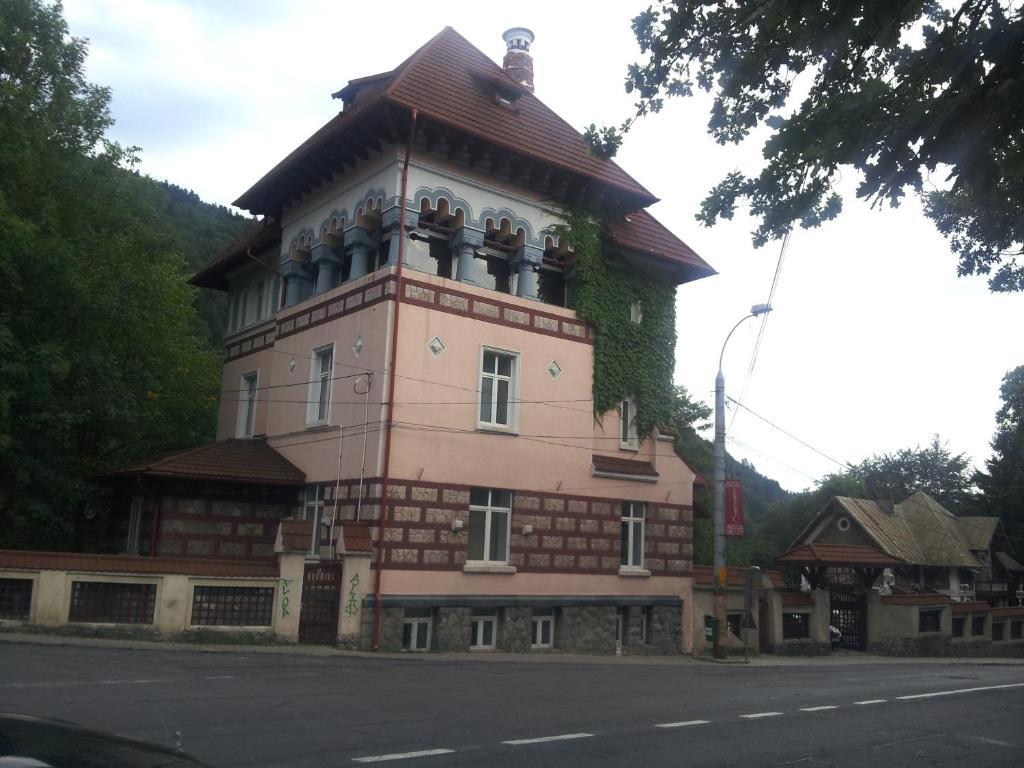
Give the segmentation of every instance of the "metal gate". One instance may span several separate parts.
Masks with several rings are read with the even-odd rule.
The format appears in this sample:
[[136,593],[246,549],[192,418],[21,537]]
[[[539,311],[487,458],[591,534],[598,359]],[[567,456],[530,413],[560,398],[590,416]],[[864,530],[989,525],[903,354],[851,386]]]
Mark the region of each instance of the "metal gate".
[[830,624],[838,629],[841,633],[840,647],[851,650],[865,651],[867,646],[867,623],[865,598],[863,594],[842,590],[831,590],[830,595]]
[[334,645],[337,642],[342,573],[342,563],[322,563],[305,565],[299,625],[299,643]]

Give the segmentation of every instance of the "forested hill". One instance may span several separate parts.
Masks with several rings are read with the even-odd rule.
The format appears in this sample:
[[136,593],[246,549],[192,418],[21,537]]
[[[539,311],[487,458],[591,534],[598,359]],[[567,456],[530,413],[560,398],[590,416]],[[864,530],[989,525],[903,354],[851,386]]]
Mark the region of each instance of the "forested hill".
[[[190,271],[195,272],[204,266],[225,246],[255,224],[254,220],[235,213],[224,206],[205,202],[194,192],[165,181],[159,182],[143,177],[143,181],[152,183],[160,192],[160,201],[158,207],[162,227],[167,231],[178,252],[182,255]],[[197,290],[195,299],[200,333],[213,349],[219,349],[223,340],[226,314],[226,296],[219,291]]]
[[[737,565],[758,564],[765,568],[770,565],[774,557],[787,547],[809,518],[793,505],[802,494],[793,494],[782,488],[778,482],[762,474],[749,462],[737,460],[727,453],[726,460],[726,476],[742,482],[746,529],[745,538],[728,539],[727,550],[728,563]],[[679,431],[676,440],[676,451],[692,467],[703,475],[709,484],[703,489],[695,489],[695,501],[710,517],[694,521],[694,563],[711,565],[713,549],[711,516],[714,509],[713,479],[714,475],[713,443],[697,434],[691,427]]]

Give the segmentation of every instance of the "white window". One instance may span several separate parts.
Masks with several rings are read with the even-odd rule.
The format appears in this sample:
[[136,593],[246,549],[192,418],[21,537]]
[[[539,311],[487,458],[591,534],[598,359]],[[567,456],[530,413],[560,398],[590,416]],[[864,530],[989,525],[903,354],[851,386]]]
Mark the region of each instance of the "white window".
[[634,451],[639,450],[639,443],[636,420],[636,407],[634,398],[627,398],[621,401],[620,408],[620,448]]
[[511,353],[485,348],[482,355],[482,363],[479,399],[478,426],[493,429],[515,429],[515,406],[517,355]]
[[330,411],[332,374],[333,370],[333,345],[314,351],[311,368],[307,416],[307,426],[316,426],[328,423]]
[[432,626],[432,618],[430,609],[422,609],[418,610],[406,609],[403,621],[402,646],[402,651],[422,652],[430,649]]
[[323,518],[325,486],[317,485],[310,485],[306,487],[303,519],[313,521],[310,548],[310,555],[317,555],[320,549],[321,525]]
[[249,325],[249,294],[250,286],[247,285],[241,292],[240,307],[241,327]]
[[642,323],[643,317],[643,311],[642,302],[639,300],[633,300],[630,304],[630,321],[637,324]]
[[480,488],[472,488],[470,492],[469,525],[467,552],[467,561],[501,563],[507,563],[509,555],[509,535],[511,512],[511,491]]
[[238,395],[238,410],[236,426],[236,438],[252,438],[254,433],[254,423],[258,392],[258,371],[243,375],[240,380]]
[[531,618],[531,647],[536,648],[552,648],[554,636],[554,613],[553,611],[546,613],[534,613]]
[[621,566],[633,568],[643,568],[644,556],[645,521],[645,506],[643,502],[622,502],[621,533]]
[[496,648],[497,625],[497,613],[486,613],[488,614],[473,615],[471,619],[471,633],[470,646],[471,650],[492,650]]
[[241,296],[236,292],[232,297],[230,313],[230,326],[232,331],[238,331],[242,326],[242,324],[239,312],[241,304]]

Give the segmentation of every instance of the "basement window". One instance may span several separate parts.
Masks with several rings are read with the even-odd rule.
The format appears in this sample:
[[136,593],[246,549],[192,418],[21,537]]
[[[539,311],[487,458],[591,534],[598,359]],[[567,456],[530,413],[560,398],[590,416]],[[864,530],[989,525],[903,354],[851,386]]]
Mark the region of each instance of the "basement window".
[[424,652],[430,649],[432,629],[432,611],[428,609],[406,609],[403,621],[402,642],[401,646],[402,651],[413,652]]

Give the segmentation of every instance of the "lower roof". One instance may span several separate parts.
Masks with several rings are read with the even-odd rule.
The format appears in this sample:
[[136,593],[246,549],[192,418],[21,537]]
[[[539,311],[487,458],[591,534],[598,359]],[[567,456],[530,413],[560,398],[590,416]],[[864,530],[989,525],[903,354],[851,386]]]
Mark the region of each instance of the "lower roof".
[[901,561],[873,547],[861,545],[847,545],[812,543],[795,547],[775,559],[775,563],[798,565],[888,567],[899,565]]

